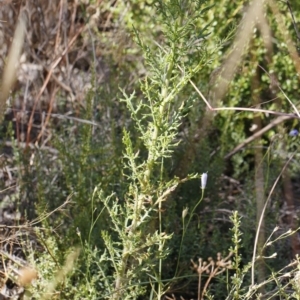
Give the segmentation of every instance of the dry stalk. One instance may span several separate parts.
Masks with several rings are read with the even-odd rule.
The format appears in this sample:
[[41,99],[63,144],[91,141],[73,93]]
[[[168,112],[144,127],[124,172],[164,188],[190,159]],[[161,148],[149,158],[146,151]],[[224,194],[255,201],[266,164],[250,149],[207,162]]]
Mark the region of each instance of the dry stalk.
[[1,85],[0,100],[0,123],[2,122],[5,112],[6,106],[6,102],[10,94],[12,88],[16,80],[16,73],[23,45],[26,25],[24,16],[21,15],[18,22],[8,56],[6,65],[5,65],[3,74],[2,75]]
[[[232,264],[230,257],[231,257],[233,253],[229,253],[227,257],[223,258],[222,257],[221,253],[217,253],[217,257],[216,261],[211,257],[209,257],[206,262],[201,258],[198,259],[198,264],[196,263],[191,259],[192,267],[192,269],[196,271],[198,274],[198,300],[202,300],[212,279],[226,270],[231,268]],[[209,275],[202,290],[201,292],[201,290],[202,274],[205,273]]]

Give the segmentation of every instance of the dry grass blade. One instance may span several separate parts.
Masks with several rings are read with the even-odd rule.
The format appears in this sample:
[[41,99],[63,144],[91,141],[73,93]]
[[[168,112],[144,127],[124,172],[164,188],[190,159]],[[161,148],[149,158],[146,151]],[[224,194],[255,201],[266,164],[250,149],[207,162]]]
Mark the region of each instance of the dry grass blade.
[[5,111],[6,101],[15,82],[16,78],[16,72],[24,40],[25,30],[26,26],[25,19],[23,15],[21,15],[18,22],[15,32],[12,44],[8,55],[7,62],[5,66],[4,71],[2,75],[1,87],[0,100],[0,122],[2,121]]
[[249,6],[245,14],[244,20],[240,24],[237,35],[233,43],[233,48],[231,52],[221,68],[220,74],[213,89],[212,93],[214,96],[215,100],[221,100],[227,92],[228,87],[234,76],[237,68],[243,56],[244,50],[247,46],[252,36],[254,27],[258,20],[258,16],[263,15],[264,5],[264,1],[260,0],[257,0],[252,2]]

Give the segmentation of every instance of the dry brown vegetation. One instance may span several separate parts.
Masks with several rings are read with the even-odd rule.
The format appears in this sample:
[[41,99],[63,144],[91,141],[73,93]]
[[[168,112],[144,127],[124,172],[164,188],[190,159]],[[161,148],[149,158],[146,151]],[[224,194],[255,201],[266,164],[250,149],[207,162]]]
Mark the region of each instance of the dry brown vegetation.
[[[0,52],[0,68],[3,70],[15,27],[20,16],[24,15],[26,22],[26,36],[17,76],[18,80],[14,90],[16,95],[12,98],[7,118],[14,119],[16,136],[18,142],[26,142],[26,147],[30,143],[42,143],[51,133],[48,126],[50,118],[59,117],[52,114],[73,114],[74,117],[78,108],[85,105],[84,100],[87,89],[90,88],[92,66],[96,68],[97,85],[104,81],[109,71],[102,58],[101,41],[93,44],[91,41],[96,31],[111,30],[109,26],[109,14],[103,14],[99,18],[99,1],[92,5],[76,1],[25,1],[7,1],[1,5],[0,16],[1,23]],[[64,103],[60,103],[58,99],[65,99]]]
[[[60,118],[67,116],[75,119],[80,109],[85,107],[85,95],[90,88],[92,68],[96,68],[95,77],[97,85],[102,83],[108,75],[109,71],[102,58],[102,43],[92,43],[93,36],[99,31],[109,30],[111,14],[105,13],[99,18],[99,5],[101,1],[97,1],[92,5],[87,2],[57,0],[51,1],[40,1],[28,0],[10,1],[1,1],[0,8],[0,72],[3,76],[2,87],[6,87],[7,92],[2,88],[2,97],[6,103],[8,92],[12,92],[7,107],[1,106],[5,112],[5,124],[9,121],[13,121],[13,130],[18,146],[34,155],[34,148],[45,149],[55,158],[57,151],[51,147],[51,128],[49,124],[53,121],[58,126]],[[24,217],[24,209],[22,215],[12,200],[19,190],[16,167],[12,154],[13,142],[5,141],[4,153],[1,158],[1,179],[5,181],[5,188],[1,192],[1,230],[6,234],[1,236],[1,278],[0,295],[5,299],[13,294],[16,300],[24,291],[24,286],[37,276],[35,271],[25,260],[24,251],[35,250],[30,246],[37,240],[33,228],[34,221],[28,224]],[[13,38],[16,26],[20,19],[24,21],[22,25],[25,32],[25,38],[20,57],[14,55]],[[13,70],[9,73],[4,71],[8,63],[7,58],[12,52],[14,58],[13,65],[17,65],[16,84],[12,87],[13,81],[7,81],[8,75],[14,77]],[[23,243],[31,241],[29,246]]]

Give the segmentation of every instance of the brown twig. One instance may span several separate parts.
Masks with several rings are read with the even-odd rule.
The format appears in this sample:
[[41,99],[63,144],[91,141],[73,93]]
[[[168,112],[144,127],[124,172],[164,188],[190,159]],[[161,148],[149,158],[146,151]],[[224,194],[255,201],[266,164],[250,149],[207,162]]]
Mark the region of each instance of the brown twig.
[[286,1],[286,2],[289,10],[292,17],[292,19],[293,25],[298,39],[300,42],[300,34],[297,27],[297,24],[295,20],[291,5],[289,1],[289,0]]
[[60,35],[62,20],[64,1],[60,0],[59,11],[59,18],[57,27],[57,31],[56,35],[55,44],[54,50],[55,52],[56,53],[58,46],[60,43]]
[[236,153],[243,148],[248,144],[261,136],[266,132],[277,125],[283,122],[284,121],[291,119],[293,117],[287,116],[282,116],[278,117],[269,123],[268,125],[264,127],[260,130],[254,133],[253,135],[246,139],[241,143],[237,146],[223,158],[228,159]]
[[51,98],[49,103],[49,107],[46,116],[46,118],[42,125],[41,125],[42,127],[39,133],[37,139],[36,137],[36,141],[37,143],[40,139],[42,137],[47,125],[49,122],[51,115],[51,114],[53,107],[54,102],[57,91],[57,87],[54,87],[51,93]]

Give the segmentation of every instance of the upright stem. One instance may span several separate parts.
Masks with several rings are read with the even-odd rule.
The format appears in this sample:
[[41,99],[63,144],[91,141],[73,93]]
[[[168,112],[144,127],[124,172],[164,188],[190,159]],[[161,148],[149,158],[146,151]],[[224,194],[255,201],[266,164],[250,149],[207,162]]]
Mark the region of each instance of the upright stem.
[[[161,94],[161,104],[159,108],[159,114],[160,118],[165,115],[165,111],[166,101],[163,101],[167,98],[169,91],[169,83],[172,73],[174,66],[173,59],[172,59],[168,66],[168,70],[166,71],[165,78],[165,83],[162,89]],[[160,254],[159,262],[158,281],[158,300],[160,300],[162,295],[162,286],[161,282],[162,270],[162,259]],[[157,118],[154,122],[155,129],[153,133],[152,145],[156,144],[158,138],[161,125],[161,119],[157,120]],[[153,155],[150,148],[148,158],[148,172],[146,175],[149,177],[147,178],[149,181],[152,168],[154,162]],[[161,215],[162,207],[162,201],[160,201],[158,209],[159,215],[159,233],[162,234],[162,213]],[[161,254],[164,245],[161,239],[159,242],[159,253]],[[172,58],[173,56],[174,46],[173,48],[172,54]]]
[[[257,229],[258,231],[258,226],[263,210],[265,202],[264,178],[263,159],[263,155],[262,148],[261,139],[257,139],[255,142],[255,149],[254,153],[255,159],[255,188],[256,210],[256,221]],[[257,244],[260,258],[257,262],[258,283],[264,282],[265,278],[265,266],[263,256],[263,248],[266,240],[265,235],[265,223],[263,218],[261,224],[260,230],[258,234],[258,242]],[[252,79],[251,85],[254,105],[259,107],[261,101],[260,96],[259,81],[259,77],[258,66],[256,72]],[[262,121],[260,115],[254,117],[254,123],[256,126],[256,132],[262,129]],[[259,290],[263,295],[265,291],[264,285]],[[253,60],[254,62],[256,59],[256,55]]]
[[[160,255],[159,262],[159,266],[158,281],[159,279],[158,286],[158,300],[160,300],[162,295],[161,279],[162,269],[162,260],[161,255]],[[161,200],[159,203],[159,229],[160,235],[162,232],[162,217],[161,213],[162,207]],[[161,253],[163,249],[163,245],[160,239],[159,246],[159,254],[161,254]]]
[[184,237],[189,225],[192,218],[195,210],[202,201],[204,196],[204,189],[202,189],[202,194],[200,199],[194,207],[191,213],[188,221],[185,228],[184,219],[186,218],[183,218],[183,231],[180,246],[177,262],[176,271],[175,270],[175,275],[174,277],[178,276],[177,275],[179,264],[182,248]]

